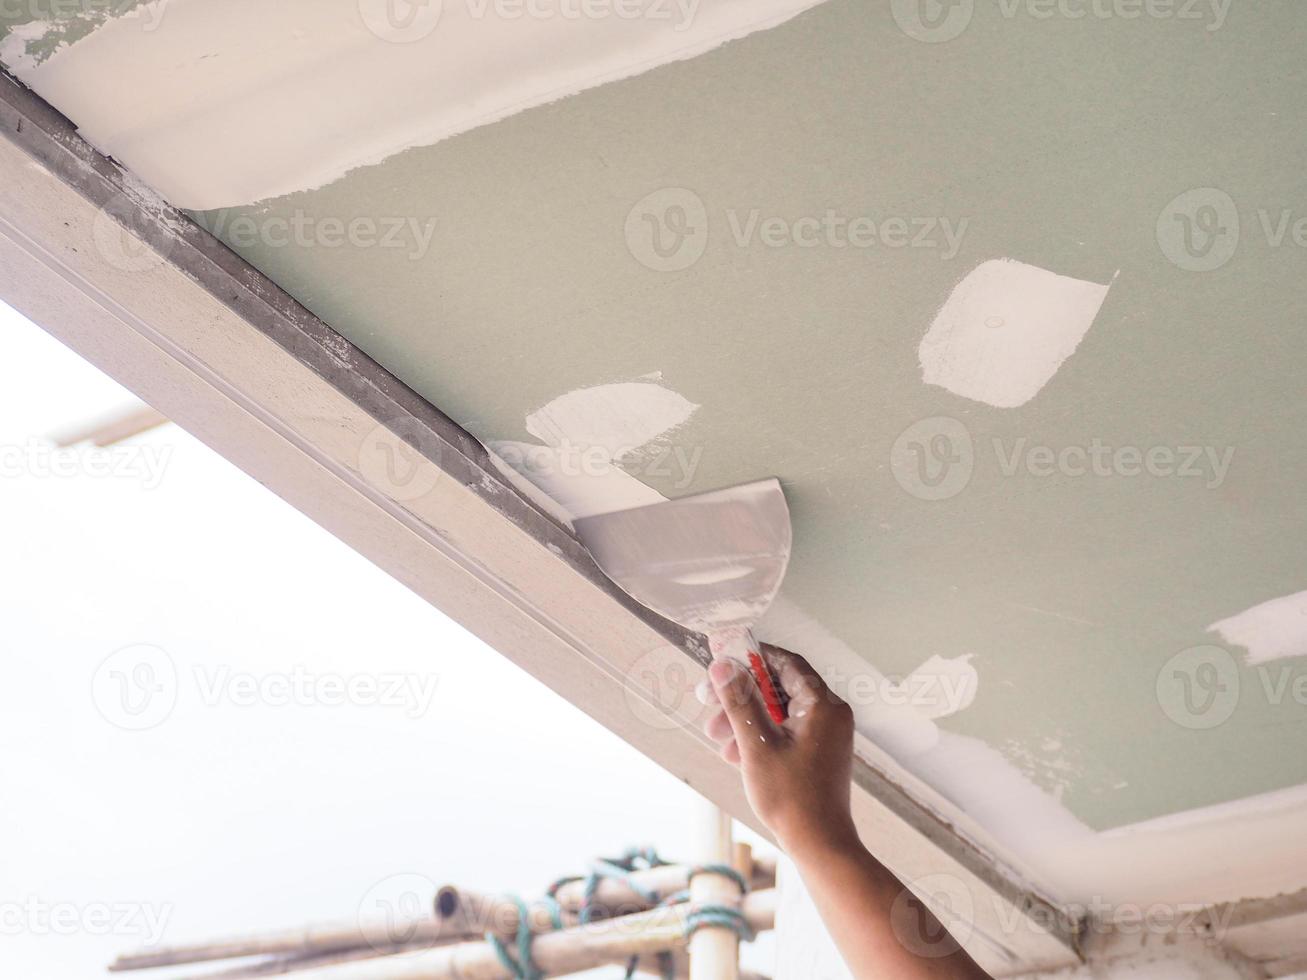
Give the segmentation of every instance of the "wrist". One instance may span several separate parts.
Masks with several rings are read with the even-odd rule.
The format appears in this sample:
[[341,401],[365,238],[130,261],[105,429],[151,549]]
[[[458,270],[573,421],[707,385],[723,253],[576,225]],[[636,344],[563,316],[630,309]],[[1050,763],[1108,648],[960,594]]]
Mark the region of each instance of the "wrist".
[[808,860],[819,860],[835,855],[846,855],[863,849],[857,830],[850,815],[830,820],[808,819],[773,829],[779,845],[793,860],[801,863]]

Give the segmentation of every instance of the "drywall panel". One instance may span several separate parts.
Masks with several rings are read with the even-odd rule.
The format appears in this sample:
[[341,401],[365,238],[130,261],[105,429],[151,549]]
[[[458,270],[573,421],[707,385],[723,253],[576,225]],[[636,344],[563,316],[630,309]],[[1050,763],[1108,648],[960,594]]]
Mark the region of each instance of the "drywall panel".
[[[665,680],[699,678],[706,653],[695,638],[633,606],[603,578],[573,536],[498,479],[483,448],[453,423],[298,305],[253,269],[77,138],[54,111],[4,76],[0,81],[0,283],[6,299],[401,580],[742,820],[751,821],[739,782],[698,728],[702,704]],[[973,896],[976,955],[997,975],[1072,960],[1073,924],[1000,864],[977,852],[863,763],[856,763],[852,796],[856,822],[886,852],[889,866],[906,879],[941,877],[957,882]]]

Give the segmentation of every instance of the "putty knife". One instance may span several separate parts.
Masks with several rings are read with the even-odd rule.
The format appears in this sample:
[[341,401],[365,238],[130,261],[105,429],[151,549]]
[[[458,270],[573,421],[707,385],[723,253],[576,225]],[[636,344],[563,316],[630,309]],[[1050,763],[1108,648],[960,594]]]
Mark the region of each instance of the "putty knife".
[[756,679],[771,717],[779,724],[785,717],[784,706],[751,629],[768,609],[778,591],[790,558],[792,534],[788,508],[779,480],[771,479],[627,510],[574,520],[576,532],[607,576],[641,604],[688,629],[706,634],[714,658],[730,657],[746,664]]

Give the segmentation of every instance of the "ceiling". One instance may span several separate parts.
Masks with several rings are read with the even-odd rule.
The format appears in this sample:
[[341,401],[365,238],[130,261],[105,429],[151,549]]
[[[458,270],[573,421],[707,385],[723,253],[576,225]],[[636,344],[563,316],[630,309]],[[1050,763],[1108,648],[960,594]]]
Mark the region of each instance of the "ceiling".
[[[864,663],[877,684],[860,692],[860,730],[1014,852],[1192,811],[1251,820],[1296,805],[1307,771],[1307,604],[1293,599],[1213,632],[1213,625],[1307,588],[1307,406],[1302,326],[1307,309],[1307,202],[1307,6],[1174,6],[1174,16],[1122,16],[1129,4],[1094,6],[1108,16],[1037,16],[1043,4],[986,3],[947,41],[870,4],[831,0],[765,31],[554,100],[351,170],[317,188],[193,213],[255,266],[504,457],[601,444],[623,473],[667,497],[778,475],[794,512],[795,552],[779,612],[760,632],[810,653],[845,685]],[[68,94],[78,71],[104,71],[94,34],[53,56],[34,49],[24,77],[85,129],[109,132]],[[885,684],[916,672],[958,696],[949,707],[889,705]],[[181,71],[203,55],[169,38],[169,21],[133,39],[154,72],[171,57]],[[326,219],[369,219],[399,245],[342,247],[323,237]],[[213,128],[202,150],[253,153],[235,129]],[[943,329],[945,361],[923,377],[924,337]],[[278,117],[290,133],[322,124],[308,109]],[[300,241],[267,236],[275,221],[312,226]],[[987,264],[997,283],[954,292]],[[988,394],[999,381],[1026,387],[1008,399]],[[613,418],[622,444],[595,436]]]

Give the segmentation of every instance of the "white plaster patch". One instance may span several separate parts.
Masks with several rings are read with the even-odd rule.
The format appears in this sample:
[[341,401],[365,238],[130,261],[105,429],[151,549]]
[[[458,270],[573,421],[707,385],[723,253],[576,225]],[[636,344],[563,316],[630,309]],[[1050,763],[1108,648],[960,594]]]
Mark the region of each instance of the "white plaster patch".
[[669,433],[689,419],[698,407],[675,392],[648,381],[597,385],[563,394],[526,416],[524,427],[544,445],[509,440],[490,442],[487,447],[496,466],[541,505],[570,524],[570,520],[666,501],[665,497],[616,465],[619,459],[632,454]]
[[38,66],[37,58],[28,49],[37,42],[42,41],[53,28],[53,23],[42,21],[33,21],[25,24],[15,25],[0,41],[0,63],[22,78]]
[[1246,664],[1256,665],[1279,659],[1307,656],[1307,590],[1264,602],[1236,615],[1212,624],[1208,629],[1219,634],[1226,643],[1247,649]]
[[897,687],[897,692],[911,699],[909,703],[926,717],[932,719],[944,718],[964,710],[974,702],[979,684],[979,676],[971,661],[973,655],[967,654],[953,658],[943,658],[935,654],[915,670]]
[[28,85],[77,123],[86,139],[140,175],[176,206],[200,210],[242,205],[327,184],[359,166],[375,164],[410,147],[427,145],[528,109],[702,53],[731,40],[778,25],[821,0],[628,0],[583,4],[573,0],[545,0],[527,5],[496,0],[450,0],[419,6],[413,23],[401,24],[403,12],[387,12],[388,0],[171,0],[153,30],[143,30],[141,17],[120,16],[36,65],[20,36],[7,47],[8,62]]
[[1006,258],[983,262],[956,285],[921,342],[919,355],[924,381],[970,399],[1003,408],[1021,407],[1038,393],[1077,348],[1099,312],[1111,284],[1101,285],[1060,275],[1039,267]]
[[525,424],[527,431],[549,446],[562,449],[575,447],[582,451],[600,447],[613,460],[619,459],[666,434],[686,422],[698,407],[677,393],[658,384],[647,382],[631,382],[600,385],[579,389],[558,397],[526,417]]
[[[609,456],[593,456],[583,459],[580,454],[547,446],[511,441],[494,441],[487,446],[495,465],[549,512],[567,521],[603,513],[663,502],[665,497],[622,470]],[[522,481],[535,491],[525,490]]]

